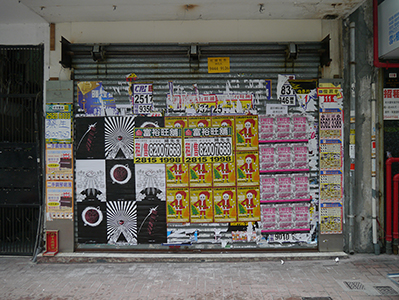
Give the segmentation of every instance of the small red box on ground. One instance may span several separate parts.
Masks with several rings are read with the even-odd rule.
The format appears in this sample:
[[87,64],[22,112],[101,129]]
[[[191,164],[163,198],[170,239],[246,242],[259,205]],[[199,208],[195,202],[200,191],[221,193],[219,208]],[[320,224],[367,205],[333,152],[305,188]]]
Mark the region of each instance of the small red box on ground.
[[46,233],[46,250],[43,254],[43,256],[55,256],[58,252],[58,230],[47,230]]

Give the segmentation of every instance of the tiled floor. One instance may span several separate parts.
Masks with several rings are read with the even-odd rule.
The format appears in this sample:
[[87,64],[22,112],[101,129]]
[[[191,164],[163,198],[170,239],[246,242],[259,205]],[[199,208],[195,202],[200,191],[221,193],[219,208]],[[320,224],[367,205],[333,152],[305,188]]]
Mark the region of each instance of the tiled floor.
[[167,299],[171,300],[202,299],[280,299],[300,300],[304,297],[323,300],[330,299],[357,299],[361,300],[382,299],[399,299],[399,286],[386,276],[390,273],[399,273],[399,257],[394,255],[355,254],[347,259],[341,259],[337,264],[333,259],[315,260],[293,260],[282,262],[278,261],[244,262],[164,263],[160,262],[148,263],[73,263],[67,264],[49,263],[33,264],[28,257],[0,257],[0,299],[22,299],[26,300],[37,299],[55,300],[74,299]]

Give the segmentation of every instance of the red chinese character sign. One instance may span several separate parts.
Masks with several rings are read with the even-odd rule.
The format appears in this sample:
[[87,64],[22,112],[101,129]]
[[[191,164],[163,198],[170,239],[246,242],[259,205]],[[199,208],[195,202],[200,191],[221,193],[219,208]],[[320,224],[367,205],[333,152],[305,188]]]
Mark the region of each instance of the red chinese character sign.
[[186,163],[201,163],[224,162],[230,162],[234,161],[233,153],[232,136],[233,131],[231,127],[196,127],[192,128],[184,128],[184,157]]
[[134,131],[134,152],[135,156],[134,161],[136,164],[159,163],[163,164],[168,163],[183,163],[182,143],[182,138],[181,134],[182,132],[180,128],[136,128]]
[[395,120],[399,119],[399,89],[395,88],[387,88],[383,90],[384,104],[384,120]]

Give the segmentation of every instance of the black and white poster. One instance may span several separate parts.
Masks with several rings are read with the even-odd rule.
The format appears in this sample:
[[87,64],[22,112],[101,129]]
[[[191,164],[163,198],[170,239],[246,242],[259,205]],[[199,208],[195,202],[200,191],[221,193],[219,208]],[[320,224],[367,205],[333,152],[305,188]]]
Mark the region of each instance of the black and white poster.
[[107,239],[109,244],[118,245],[137,245],[137,206],[135,201],[107,201]]
[[75,145],[76,159],[104,159],[104,118],[100,117],[88,117],[86,118],[76,118]]
[[155,243],[166,243],[167,238],[166,209],[166,193],[165,170],[165,165],[161,164],[148,164],[144,165],[135,165],[136,195],[138,215],[138,243],[142,244]]
[[132,160],[106,160],[106,179],[107,201],[116,200],[120,200],[133,199],[135,194],[134,165]]
[[133,159],[134,139],[134,129],[135,117],[109,117],[105,119],[104,127],[105,157],[107,159]]

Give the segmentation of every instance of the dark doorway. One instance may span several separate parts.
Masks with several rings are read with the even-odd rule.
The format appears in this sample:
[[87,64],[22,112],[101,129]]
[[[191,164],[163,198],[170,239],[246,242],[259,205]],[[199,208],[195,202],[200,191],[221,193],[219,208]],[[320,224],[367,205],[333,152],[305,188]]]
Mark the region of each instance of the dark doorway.
[[42,148],[43,82],[43,46],[0,46],[0,254],[9,254],[32,255],[37,241],[39,221],[41,213],[42,201],[42,179],[41,164]]

